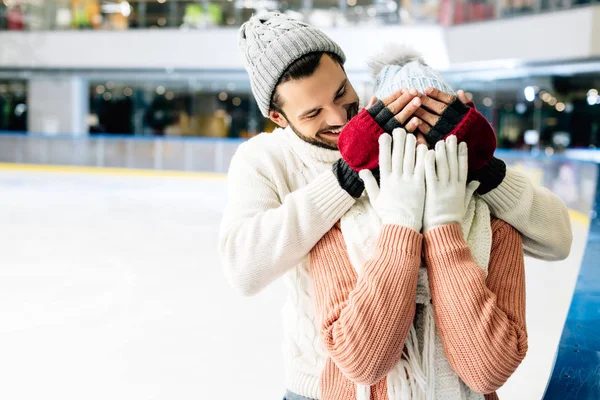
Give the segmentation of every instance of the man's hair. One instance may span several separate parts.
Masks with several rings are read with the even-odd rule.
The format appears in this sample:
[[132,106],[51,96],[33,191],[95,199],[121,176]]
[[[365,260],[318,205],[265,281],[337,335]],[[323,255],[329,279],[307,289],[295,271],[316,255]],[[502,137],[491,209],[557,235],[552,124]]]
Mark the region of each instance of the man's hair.
[[327,54],[343,68],[343,61],[340,56],[335,53],[329,52],[313,52],[305,55],[293,62],[283,73],[277,83],[270,102],[270,110],[277,112],[283,115],[287,118],[282,110],[283,104],[282,100],[279,95],[277,89],[280,84],[293,80],[297,80],[312,76],[320,64],[321,59],[324,54]]

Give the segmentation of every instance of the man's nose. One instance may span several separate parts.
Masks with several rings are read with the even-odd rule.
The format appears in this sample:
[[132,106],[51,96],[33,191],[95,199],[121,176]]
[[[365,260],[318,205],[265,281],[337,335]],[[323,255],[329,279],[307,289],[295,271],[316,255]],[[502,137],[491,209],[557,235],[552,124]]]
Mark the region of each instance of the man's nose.
[[330,110],[328,114],[326,123],[330,126],[342,126],[347,123],[348,115],[347,111],[342,107],[335,107]]

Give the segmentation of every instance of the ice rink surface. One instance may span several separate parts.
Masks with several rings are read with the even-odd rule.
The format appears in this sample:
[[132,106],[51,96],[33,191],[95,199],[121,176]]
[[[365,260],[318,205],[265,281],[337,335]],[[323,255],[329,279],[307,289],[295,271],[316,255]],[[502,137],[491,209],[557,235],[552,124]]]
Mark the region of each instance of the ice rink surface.
[[[281,348],[282,336],[280,309],[285,294],[279,282],[252,298],[239,297],[226,283],[217,253],[217,231],[226,196],[225,180],[0,170],[0,399],[15,400],[59,399],[64,400],[200,400],[256,400],[281,399],[284,391]],[[549,263],[526,259],[529,352],[521,367],[499,392],[501,400],[540,400],[550,373],[587,238],[587,224],[573,219],[574,242],[571,256],[563,262]]]

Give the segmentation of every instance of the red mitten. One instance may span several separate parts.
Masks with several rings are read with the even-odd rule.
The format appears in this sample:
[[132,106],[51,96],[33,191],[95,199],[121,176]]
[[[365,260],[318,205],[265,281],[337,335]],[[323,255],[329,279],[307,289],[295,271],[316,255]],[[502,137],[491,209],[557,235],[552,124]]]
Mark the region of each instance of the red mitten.
[[359,114],[350,120],[339,135],[338,146],[340,152],[343,158],[353,170],[358,171],[365,169],[371,170],[377,167],[379,162],[379,145],[378,140],[380,135],[384,133],[383,129],[364,108]]
[[468,151],[468,159],[469,169],[477,170],[485,166],[493,156],[497,145],[496,137],[493,129],[485,117],[474,108],[470,108],[462,120],[444,139],[451,135],[456,135],[459,143],[463,141],[467,143]]

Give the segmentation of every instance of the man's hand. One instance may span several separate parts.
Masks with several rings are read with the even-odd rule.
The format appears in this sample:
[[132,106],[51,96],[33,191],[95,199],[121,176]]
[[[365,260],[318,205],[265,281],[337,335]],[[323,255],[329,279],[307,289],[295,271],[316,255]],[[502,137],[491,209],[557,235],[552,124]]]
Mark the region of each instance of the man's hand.
[[371,99],[370,107],[367,107],[368,112],[383,129],[386,132],[390,133],[395,129],[404,127],[410,118],[419,108],[422,104],[419,98],[419,94],[416,89],[400,89],[389,96],[381,100]]
[[468,100],[463,90],[458,97],[431,87],[426,87],[423,94],[419,94],[422,106],[417,110],[407,126],[407,131],[420,132],[431,147],[441,140],[445,139],[452,135],[456,136],[459,142],[467,142],[469,152],[469,169],[478,170],[484,167],[493,156],[496,146],[496,138],[493,129],[487,120],[476,109],[466,104],[461,100]]
[[366,109],[359,112],[357,116],[351,119],[343,129],[339,136],[338,147],[343,159],[353,171],[358,171],[365,169],[374,170],[378,165],[379,148],[378,139],[385,132],[391,132],[396,128],[402,126],[411,115],[420,107],[421,102],[415,89],[402,92],[399,91],[382,100],[372,98]]

